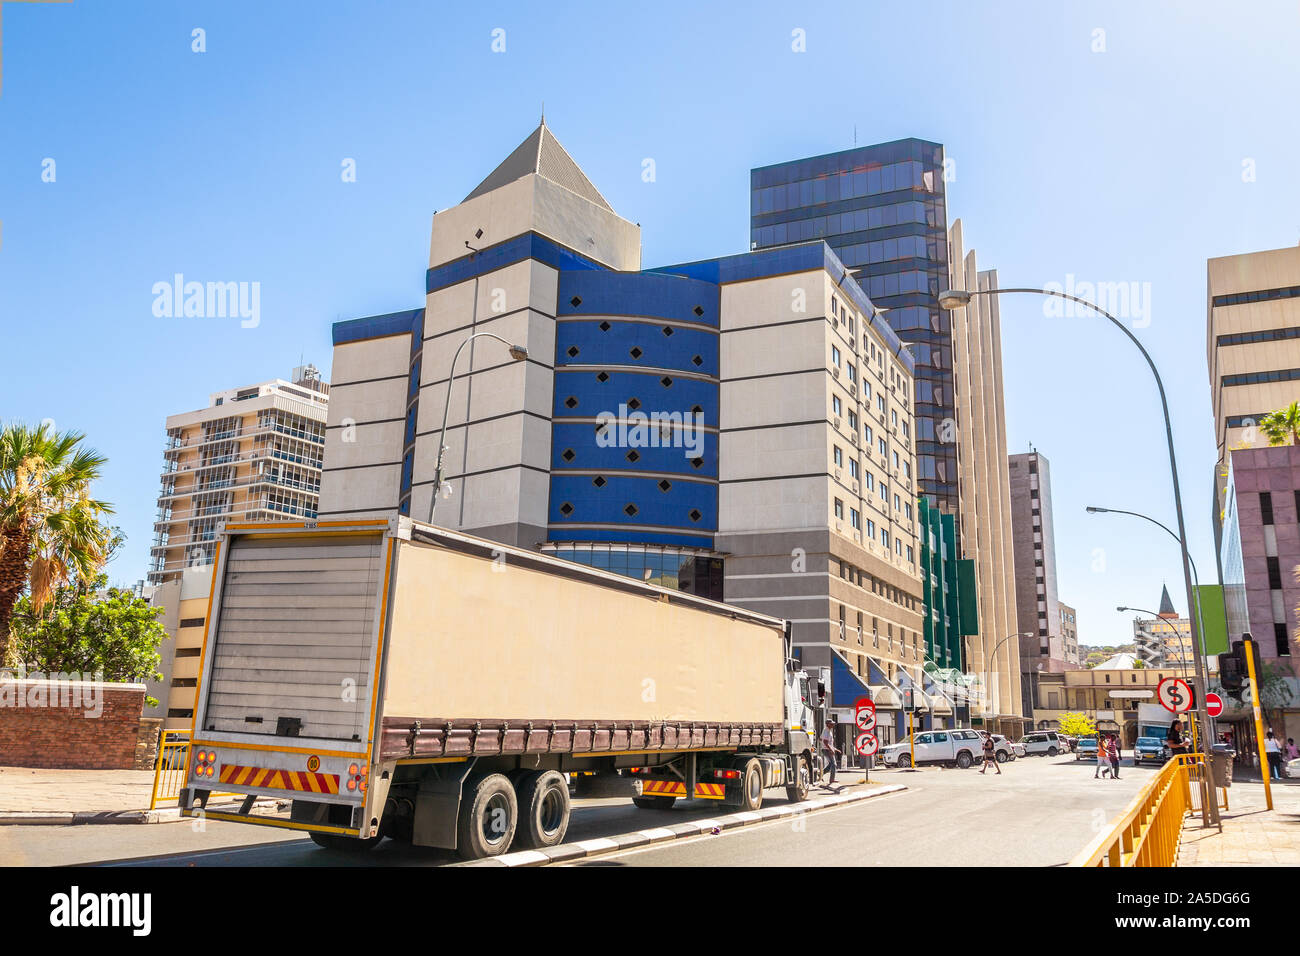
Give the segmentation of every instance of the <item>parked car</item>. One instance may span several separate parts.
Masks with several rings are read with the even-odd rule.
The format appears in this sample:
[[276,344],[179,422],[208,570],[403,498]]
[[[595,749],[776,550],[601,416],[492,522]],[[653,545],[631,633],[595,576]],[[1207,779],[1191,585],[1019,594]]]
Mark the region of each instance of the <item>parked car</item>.
[[1162,764],[1168,760],[1171,753],[1163,738],[1148,736],[1137,738],[1134,749],[1135,763],[1140,764],[1147,760]]
[[1017,753],[1017,747],[1003,735],[995,734],[994,737],[996,751],[996,758],[999,763],[1007,762],[1009,760],[1014,760],[1019,756],[1023,756],[1023,750]]
[[[915,759],[917,765],[929,763],[951,765],[964,769],[982,760],[983,737],[980,731],[960,729],[927,731],[915,734]],[[912,746],[905,740],[881,749],[880,755],[885,766],[905,768],[912,766]],[[1003,761],[1010,752],[1010,746],[1004,739],[999,745],[995,741],[996,752]]]
[[1095,760],[1099,749],[1096,737],[1084,737],[1079,739],[1075,751],[1075,756],[1076,760]]
[[1027,754],[1055,756],[1070,749],[1062,735],[1054,731],[1038,731],[1025,734],[1020,741],[1025,747]]
[[1015,757],[1027,757],[1027,751],[1024,745],[1018,741],[1011,742],[1012,752]]

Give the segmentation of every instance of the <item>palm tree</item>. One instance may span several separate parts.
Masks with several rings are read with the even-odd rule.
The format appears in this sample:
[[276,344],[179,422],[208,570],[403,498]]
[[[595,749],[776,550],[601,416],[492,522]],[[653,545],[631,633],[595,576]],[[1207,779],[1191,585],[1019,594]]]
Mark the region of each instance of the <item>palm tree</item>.
[[17,423],[0,430],[0,663],[4,660],[9,638],[9,625],[15,603],[28,590],[32,607],[38,614],[50,600],[57,587],[74,580],[82,583],[93,579],[111,552],[115,533],[100,520],[113,512],[109,504],[89,497],[89,487],[99,476],[106,459],[95,451],[81,446],[84,436],[74,432],[57,433],[45,423],[34,429]]
[[1269,413],[1262,418],[1259,424],[1261,430],[1269,440],[1269,444],[1273,446],[1288,444],[1300,445],[1300,402],[1292,402],[1288,407]]

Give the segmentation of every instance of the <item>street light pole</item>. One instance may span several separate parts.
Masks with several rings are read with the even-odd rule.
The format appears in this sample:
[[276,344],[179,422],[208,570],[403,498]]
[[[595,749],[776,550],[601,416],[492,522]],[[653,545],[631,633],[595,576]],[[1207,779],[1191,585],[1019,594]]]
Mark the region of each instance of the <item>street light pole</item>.
[[[1058,297],[1077,303],[1103,316],[1124,334],[1140,352],[1148,365],[1157,385],[1165,427],[1185,585],[1189,608],[1193,602],[1193,588],[1187,539],[1170,414],[1163,382],[1156,366],[1149,353],[1130,329],[1112,315],[1089,301],[1061,291],[1030,288],[983,289],[975,292],[960,290],[945,290],[939,294],[939,307],[949,310],[966,307],[974,295],[1031,294]],[[1197,686],[1197,719],[1201,726],[1203,741],[1209,729],[1209,719],[1205,701],[1207,686],[1203,656],[1198,652],[1194,655]],[[1218,824],[1218,809],[1215,800],[1202,798],[1203,822]]]
[[528,354],[527,349],[523,346],[512,344],[500,336],[490,332],[483,331],[471,334],[460,345],[454,355],[449,372],[448,383],[441,429],[439,437],[439,444],[433,490],[429,512],[429,523],[433,524],[439,493],[444,483],[443,468],[444,457],[446,449],[445,440],[450,404],[455,377],[455,369],[461,353],[465,346],[478,337],[488,337],[498,340],[507,346],[512,359],[519,361],[527,360]]
[[996,645],[986,661],[985,673],[986,679],[986,688],[991,684],[992,664],[996,657],[998,651],[1009,639],[1025,636],[1033,636],[1028,632],[1020,632],[1008,635],[1000,640]]
[[[1200,598],[1199,574],[1193,559],[1188,555],[1196,590],[1194,611],[1189,607],[1194,655],[1205,653],[1204,640],[1204,626]],[[1165,525],[1157,520],[1141,513],[1095,506],[1087,506],[1085,510],[1090,514],[1105,513],[1116,513],[1137,517],[1156,525],[1177,541],[1179,540],[1177,535]],[[1183,670],[1186,671],[1186,662],[1183,661]]]

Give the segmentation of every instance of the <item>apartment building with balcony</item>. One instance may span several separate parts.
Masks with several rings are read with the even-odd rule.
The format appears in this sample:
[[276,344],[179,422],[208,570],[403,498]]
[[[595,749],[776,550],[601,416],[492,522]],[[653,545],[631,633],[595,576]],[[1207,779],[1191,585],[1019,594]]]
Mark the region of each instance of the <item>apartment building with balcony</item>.
[[171,416],[166,419],[166,443],[148,575],[149,584],[158,585],[178,579],[184,569],[211,565],[219,526],[226,521],[270,521],[317,517],[329,388],[313,365],[295,368],[291,381],[279,379],[211,394],[208,407]]

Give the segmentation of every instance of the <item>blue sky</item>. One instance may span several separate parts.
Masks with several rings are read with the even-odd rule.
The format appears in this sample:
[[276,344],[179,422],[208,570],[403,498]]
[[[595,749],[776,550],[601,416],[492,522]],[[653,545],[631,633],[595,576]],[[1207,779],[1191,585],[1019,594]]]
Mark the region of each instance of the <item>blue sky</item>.
[[[458,202],[534,127],[544,99],[549,126],[621,215],[642,224],[646,266],[740,252],[748,246],[749,168],[852,146],[913,135],[944,143],[957,168],[949,190],[949,217],[962,217],[982,267],[997,267],[1002,285],[1129,281],[1150,292],[1150,325],[1136,330],[1162,370],[1170,396],[1193,556],[1212,579],[1211,487],[1215,451],[1205,358],[1205,258],[1300,241],[1300,133],[1284,107],[1297,101],[1295,3],[1250,3],[1225,11],[1190,3],[606,4],[511,4],[74,1],[70,4],[3,3],[3,93],[0,97],[0,315],[7,355],[0,369],[0,420],[44,420],[84,431],[111,462],[98,493],[113,502],[130,543],[110,570],[115,581],[136,581],[147,569],[166,415],[206,405],[209,392],[285,375],[302,357],[328,370],[332,321],[421,305],[431,214]],[[1115,604],[1154,606],[1164,581],[1184,611],[1176,544],[1135,519],[1086,516],[1089,502],[1175,519],[1155,389],[1137,353],[1103,319],[1047,317],[1038,300],[1015,296],[1002,303],[1007,428],[1012,453],[1034,445],[1051,460],[1061,599],[1078,607],[1082,643],[1127,642],[1132,629]],[[261,321],[155,318],[151,286],[180,272],[193,279],[261,283]],[[341,182],[341,163],[356,160],[357,182]],[[193,29],[205,30],[206,53],[191,51]],[[641,180],[642,159],[655,159],[656,181]],[[806,53],[791,50],[794,29],[806,32]],[[505,52],[491,51],[493,29],[505,30]],[[44,159],[55,160],[55,182],[42,182]]]

